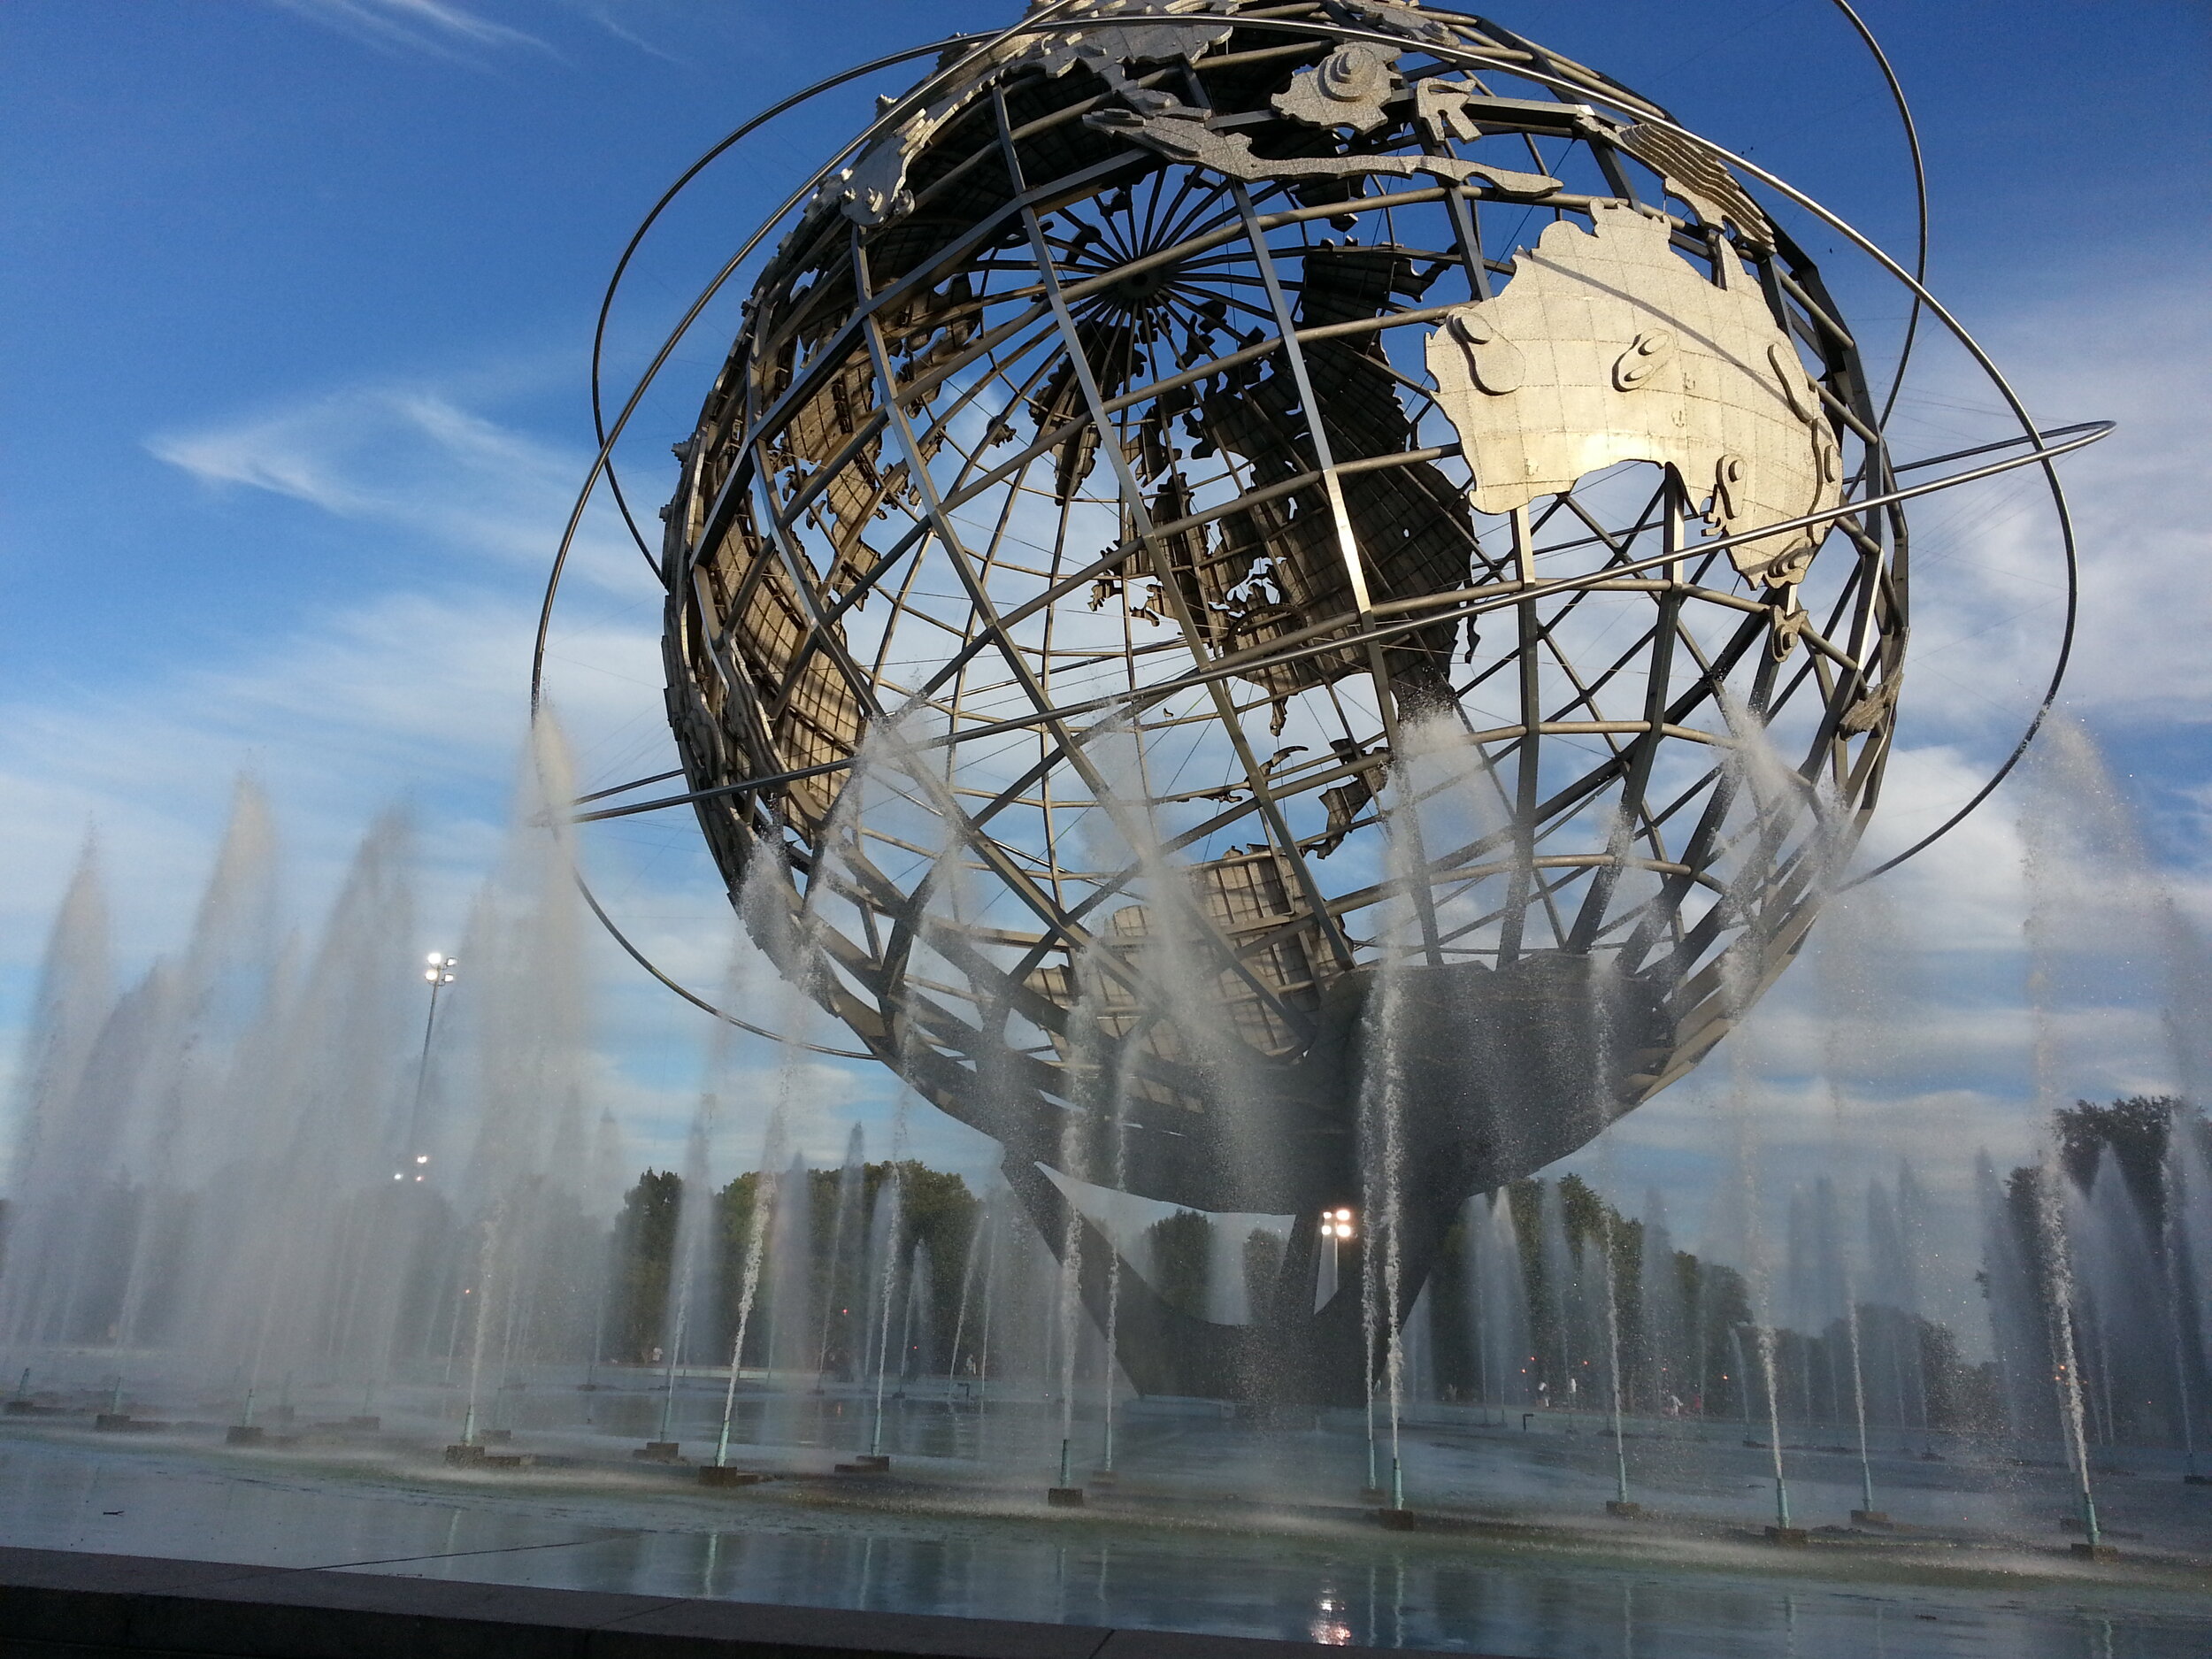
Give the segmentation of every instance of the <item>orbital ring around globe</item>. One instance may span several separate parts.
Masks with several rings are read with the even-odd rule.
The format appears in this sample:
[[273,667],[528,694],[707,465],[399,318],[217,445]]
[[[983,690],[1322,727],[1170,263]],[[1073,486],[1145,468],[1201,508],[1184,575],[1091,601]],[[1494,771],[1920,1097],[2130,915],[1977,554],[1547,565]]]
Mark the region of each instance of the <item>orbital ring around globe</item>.
[[[1694,1067],[1797,956],[1877,804],[1906,669],[1909,499],[2035,462],[2043,467],[2073,574],[2072,529],[2051,460],[2109,428],[2040,434],[1994,364],[1918,279],[1832,212],[1607,78],[1480,19],[1377,0],[1260,7],[1236,0],[1061,0],[940,65],[772,213],[700,296],[608,429],[548,585],[643,394],[710,302],[777,230],[663,510],[664,662],[684,794],[582,813],[589,820],[688,804],[754,944],[920,1098],[997,1143],[1001,1171],[1146,1392],[1353,1399],[1374,1344],[1345,1299],[1313,1298],[1317,1214],[1356,1197],[1414,1296],[1462,1203],[1565,1156]],[[1740,180],[1809,211],[1915,296],[1969,353],[2003,396],[2023,438],[1905,464],[1903,482],[1885,431],[1909,356],[1878,410],[1857,342],[1816,265]],[[1120,1284],[1118,1248],[1077,1195],[1085,1185],[1199,1211],[1290,1217],[1287,1249],[1250,1323],[1218,1327]]]
[[[608,324],[632,261],[664,211],[715,161],[765,124],[855,79],[933,54],[942,55],[965,43],[977,52],[1001,40],[1047,27],[1033,19],[991,35],[957,35],[885,55],[821,80],[757,112],[695,158],[669,186],[641,220],[613,266],[595,323],[588,378],[595,438],[603,447],[610,444],[604,403],[603,358]],[[1885,50],[1848,0],[1827,0],[1843,16],[1869,51],[1891,93],[1912,170],[1916,222],[1913,278],[1924,282],[1929,236],[1929,204],[1924,158],[1909,103]],[[1886,422],[1909,370],[1922,305],[1916,293],[1912,299],[1882,418]],[[629,536],[657,578],[660,567],[622,492],[611,448],[604,463],[609,489]],[[708,287],[664,347],[671,349],[760,238],[755,237]],[[861,149],[913,101],[911,93],[886,110],[848,150]],[[640,392],[657,376],[662,359],[657,357],[637,386]],[[770,219],[772,224],[797,203],[795,197]]]
[[[602,308],[593,350],[593,396],[595,426],[602,425],[598,374],[606,320],[624,270],[657,217],[707,165],[767,121],[833,87],[902,61],[970,46],[963,58],[931,78],[902,101],[886,101],[881,118],[845,154],[856,154],[910,111],[933,86],[960,74],[962,67],[1016,36],[1048,31],[1064,6],[1045,9],[995,35],[961,37],[889,55],[826,80],[778,104],[741,127],[696,161],[657,204],[624,252]],[[2068,578],[2067,615],[2057,665],[2033,720],[1999,771],[1958,810],[1922,840],[1852,882],[1869,880],[1925,848],[1957,825],[1997,787],[2029,745],[2057,692],[2072,636],[2077,582],[2072,534],[2062,490],[2048,465],[2053,457],[2103,434],[2103,426],[2064,429],[2070,442],[2053,447],[2040,439],[1995,368],[1954,319],[1936,308],[1947,327],[1968,347],[2007,397],[2026,431],[2033,452],[2015,458],[2014,464],[2042,461],[2052,488],[2064,541]],[[612,472],[612,450],[637,403],[700,312],[771,231],[829,177],[844,156],[825,165],[773,215],[725,267],[673,331],[641,381],[611,433],[606,433],[594,476],[586,485],[562,544],[563,559],[602,467],[606,471],[620,512],[635,540],[638,531]],[[1873,256],[1913,292],[1914,309],[1893,382],[1882,412],[1886,419],[1909,369],[1913,332],[1923,301],[1932,303],[1915,273],[1908,273],[1870,242],[1816,204],[1761,170],[1678,128],[1671,128],[1678,135],[1706,149],[1717,158],[1785,193]],[[1924,179],[1916,134],[1901,91],[1878,43],[1844,0],[1835,0],[1874,55],[1894,96],[1912,157],[1919,203],[1920,243],[1915,266],[1924,266],[1926,224]],[[732,1015],[669,978],[626,937],[587,887],[586,896],[595,915],[626,951],[651,975],[689,1001],[718,1018],[763,1036],[776,1038],[778,1034]],[[1400,46],[1403,42],[1377,33],[1315,23],[1296,27],[1343,40]],[[548,592],[533,668],[534,695],[541,680],[545,634],[559,580],[558,560]],[[681,803],[688,797],[674,797],[580,817],[620,816]],[[1990,468],[1945,480],[1884,499],[1899,499],[1988,475]],[[1603,97],[1603,88],[1559,83],[1552,88],[1563,96],[1571,91]],[[862,1057],[860,1051],[832,1048],[811,1042],[805,1046],[843,1057]],[[1517,73],[1529,80],[1545,81],[1543,73],[1523,65]],[[1671,127],[1647,109],[1644,112],[1647,125]],[[1458,55],[1470,65],[1483,62],[1479,53],[1465,52]],[[1898,465],[1893,470],[1901,473],[1935,462]],[[1248,26],[1260,25],[1263,19],[1241,19]],[[753,787],[765,786],[775,780],[761,779]],[[1440,58],[1452,56],[1448,49],[1435,54]],[[1852,510],[1863,510],[1868,503],[1860,501]]]

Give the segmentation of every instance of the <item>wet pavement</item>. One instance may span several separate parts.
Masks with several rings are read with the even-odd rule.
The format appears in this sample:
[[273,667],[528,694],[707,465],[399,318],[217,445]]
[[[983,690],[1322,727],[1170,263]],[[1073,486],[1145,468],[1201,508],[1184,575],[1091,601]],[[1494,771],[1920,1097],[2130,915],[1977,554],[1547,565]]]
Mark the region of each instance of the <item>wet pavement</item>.
[[1330,1412],[1263,1427],[1195,1403],[1137,1402],[1117,1412],[1114,1479],[1100,1479],[1104,1425],[1095,1405],[1076,1415],[1073,1470],[1085,1506],[1048,1508],[1063,1417],[1042,1399],[887,1398],[880,1437],[888,1474],[834,1474],[878,1440],[870,1395],[746,1389],[733,1425],[731,1463],[777,1478],[742,1488],[704,1489],[695,1464],[711,1459],[723,1397],[719,1379],[686,1379],[671,1419],[682,1463],[657,1465],[630,1455],[660,1430],[663,1394],[632,1372],[589,1392],[549,1381],[515,1391],[480,1419],[510,1432],[487,1448],[516,1466],[457,1467],[443,1460],[460,1414],[450,1393],[425,1387],[386,1399],[377,1430],[344,1426],[361,1399],[303,1392],[290,1421],[264,1414],[265,1446],[227,1448],[223,1401],[205,1394],[130,1402],[130,1412],[172,1426],[133,1432],[95,1430],[96,1400],[54,1396],[50,1413],[0,1417],[0,1543],[506,1583],[1582,1659],[1584,1655],[2041,1655],[2155,1659],[2212,1651],[2212,1486],[2188,1486],[2155,1455],[2112,1456],[2098,1479],[2118,1560],[2086,1563],[2070,1552],[2068,1476],[2037,1450],[1932,1441],[1880,1448],[1873,1472],[1893,1528],[1853,1527],[1860,1469],[1831,1430],[1792,1431],[1791,1518],[1811,1532],[1804,1549],[1776,1548],[1762,1534],[1773,1517],[1770,1455],[1728,1424],[1634,1423],[1626,1444],[1639,1517],[1611,1518],[1612,1442],[1592,1421],[1426,1406],[1400,1429],[1411,1531],[1378,1525],[1362,1415]]

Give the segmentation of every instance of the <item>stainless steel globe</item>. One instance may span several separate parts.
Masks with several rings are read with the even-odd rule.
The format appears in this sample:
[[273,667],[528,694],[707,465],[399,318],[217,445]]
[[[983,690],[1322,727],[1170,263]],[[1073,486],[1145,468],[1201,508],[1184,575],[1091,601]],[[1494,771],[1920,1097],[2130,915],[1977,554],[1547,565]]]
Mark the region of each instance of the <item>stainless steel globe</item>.
[[1102,1310],[1115,1249],[1079,1202],[1082,1182],[1209,1211],[1280,1215],[1290,1245],[1241,1325],[1194,1319],[1119,1274],[1119,1358],[1139,1386],[1162,1392],[1356,1398],[1364,1342],[1357,1296],[1316,1297],[1322,1212],[1377,1202],[1385,1139],[1395,1170],[1363,1240],[1394,1234],[1408,1303],[1463,1202],[1563,1155],[1688,1071],[1792,957],[1880,789],[1905,649],[1905,526],[1892,468],[1852,334],[1805,254],[1710,151],[1624,87],[1485,20],[1409,4],[1133,1],[1037,8],[1039,28],[948,59],[912,106],[827,180],[761,271],[666,509],[668,710],[702,826],[757,940],[864,1043],[938,1106],[999,1141],[1007,1175]]

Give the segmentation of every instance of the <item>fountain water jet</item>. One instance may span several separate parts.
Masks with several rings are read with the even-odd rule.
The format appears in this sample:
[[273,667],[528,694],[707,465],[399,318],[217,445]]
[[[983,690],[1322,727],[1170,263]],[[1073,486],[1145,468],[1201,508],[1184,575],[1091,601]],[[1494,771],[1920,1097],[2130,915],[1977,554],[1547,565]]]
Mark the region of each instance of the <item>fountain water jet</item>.
[[865,1144],[864,1126],[856,1122],[850,1126],[836,1185],[828,1261],[822,1301],[821,1333],[818,1350],[817,1393],[831,1368],[833,1336],[838,1318],[850,1316],[840,1311],[851,1307],[855,1289],[850,1281],[850,1259],[856,1247],[864,1248],[864,1242],[852,1237],[858,1220],[864,1181]]
[[760,1280],[764,1251],[776,1208],[777,1191],[772,1173],[782,1164],[787,1130],[780,1104],[772,1109],[764,1135],[754,1205],[746,1234],[740,1288],[725,1397],[712,1468],[726,1468],[737,1388],[749,1329]]
[[[2184,1281],[2192,1282],[2212,1302],[2212,1174],[2208,1173],[2200,1137],[2180,1130],[2171,1135],[2161,1170],[2164,1197],[2162,1245],[2169,1316],[2174,1330],[2174,1356],[2185,1454],[2184,1480],[2189,1484],[2212,1484],[2212,1479],[2198,1469],[2195,1417],[2196,1392],[2189,1386],[2193,1358],[2202,1356],[2212,1370],[2212,1310],[2202,1305],[2192,1309]],[[2191,1355],[2185,1334],[2193,1321],[2199,1335],[2200,1356]]]
[[[1867,981],[1873,961],[1871,903],[1847,902],[1829,910],[1829,922],[1817,953],[1817,983],[1823,994],[1822,1072],[1830,1100],[1831,1168],[1847,1170],[1855,1160],[1846,1076],[1854,1056],[1864,1055],[1873,1022],[1862,1017],[1872,991]],[[1821,1247],[1833,1266],[1847,1347],[1852,1408],[1861,1479],[1861,1505],[1851,1514],[1855,1525],[1886,1525],[1889,1517],[1876,1505],[1870,1453],[1858,1286],[1837,1221],[1832,1179],[1824,1175],[1820,1187]],[[1870,1184],[1868,1207],[1872,1214],[1874,1188]]]
[[[1115,1248],[1109,1262],[1102,1364],[1102,1456],[1093,1479],[1110,1484],[1116,1480],[1115,1456],[1116,1400],[1115,1356],[1117,1352],[1124,1262],[1122,1250]],[[1111,1090],[1114,1114],[1112,1185],[1118,1189],[1125,1179],[1126,1131],[1131,1088],[1125,1067],[1117,1066]]]
[[658,1435],[643,1447],[644,1456],[674,1459],[679,1447],[673,1419],[678,1378],[690,1341],[695,1306],[710,1305],[714,1295],[715,1242],[719,1233],[720,1197],[713,1179],[713,1144],[718,1125],[720,1100],[710,1074],[710,1086],[700,1092],[687,1133],[678,1207],[675,1252],[664,1325],[666,1335],[663,1398]]
[[2054,1153],[2047,1152],[2037,1171],[2038,1218],[2043,1248],[2042,1269],[2048,1295],[2048,1314],[2057,1364],[2057,1385],[2069,1460],[2076,1478],[2079,1522],[2085,1539],[2081,1548],[2094,1554],[2105,1551],[2095,1505],[2085,1438],[2084,1396],[2075,1328],[2075,1290],[2062,1196],[2064,1177]]
[[1502,1190],[1489,1196],[1480,1235],[1484,1241],[1479,1279],[1484,1312],[1482,1343],[1486,1386],[1494,1402],[1502,1408],[1526,1405],[1529,1401],[1528,1365],[1531,1362],[1527,1285],[1519,1236],[1509,1196]]
[[[2032,1071],[2039,1118],[2054,1126],[2061,1102],[2059,1036],[2055,981],[2061,949],[2061,908],[2069,896],[2069,835],[2078,831],[2081,810],[2103,817],[2112,799],[2092,747],[2071,722],[2058,723],[2038,780],[2043,789],[2021,817],[2023,864],[2029,901],[2023,930],[2027,945]],[[2092,1485],[2076,1318],[2076,1287],[2067,1234],[2066,1175],[2055,1147],[2047,1142],[2033,1174],[2035,1264],[2056,1373],[2059,1424],[2077,1486],[2078,1519],[2086,1552],[2103,1550]]]
[[1652,1396],[1647,1404],[1655,1416],[1671,1417],[1682,1415],[1681,1389],[1689,1388],[1694,1395],[1702,1395],[1701,1386],[1685,1379],[1680,1364],[1696,1327],[1688,1317],[1664,1197],[1655,1187],[1647,1190],[1642,1216],[1640,1269],[1639,1286],[1640,1323],[1646,1346],[1645,1364]]
[[878,1218],[883,1240],[879,1260],[880,1280],[877,1298],[873,1410],[868,1455],[872,1461],[882,1458],[887,1364],[892,1309],[900,1276],[902,1236],[903,1228],[904,1165],[907,1149],[909,1090],[900,1089],[893,1123],[888,1174],[877,1194]]
[[1615,1262],[1615,1241],[1609,1205],[1601,1210],[1601,1254],[1605,1308],[1609,1376],[1609,1403],[1616,1477],[1616,1495],[1608,1504],[1608,1511],[1621,1517],[1640,1514],[1640,1506],[1630,1501],[1623,1417],[1619,1298]]
[[1902,1452],[1909,1430],[1917,1427],[1924,1436],[1930,1427],[1924,1362],[1918,1333],[1923,1309],[1916,1262],[1923,1245],[1907,1242],[1921,1234],[1924,1200],[1909,1166],[1900,1163],[1894,1199],[1881,1179],[1868,1181],[1865,1228],[1870,1284],[1885,1286],[1887,1304],[1905,1317],[1904,1332],[1910,1333],[1909,1351],[1904,1336],[1894,1332],[1887,1344],[1890,1395]]

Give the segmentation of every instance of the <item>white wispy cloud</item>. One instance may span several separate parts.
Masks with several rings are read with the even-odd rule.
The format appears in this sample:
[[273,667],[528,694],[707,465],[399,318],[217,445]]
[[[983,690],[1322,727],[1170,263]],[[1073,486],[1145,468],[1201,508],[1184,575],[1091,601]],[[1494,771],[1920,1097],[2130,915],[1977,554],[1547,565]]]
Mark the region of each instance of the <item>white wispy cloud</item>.
[[[541,572],[548,567],[589,457],[579,450],[531,435],[465,405],[449,386],[371,381],[221,421],[159,433],[147,440],[150,453],[211,487],[256,488],[305,503],[341,518],[399,526],[462,550]],[[572,577],[619,592],[634,591],[650,573],[607,507],[603,488],[600,509],[586,520],[569,565]]]
[[[558,59],[565,56],[549,38],[488,16],[486,7],[458,4],[455,0],[273,0],[275,4],[386,52],[409,52],[464,65],[487,65],[503,54],[523,51]],[[688,61],[641,35],[618,6],[591,0],[550,0],[534,12],[541,25],[555,8],[572,12],[601,33],[647,56],[677,65]],[[698,20],[680,11],[670,21],[674,27]]]
[[[2212,622],[2212,587],[2200,579],[2212,553],[2212,532],[2197,501],[2205,426],[2212,417],[2212,391],[2201,366],[2212,355],[2212,326],[2200,300],[2212,262],[2193,270],[2139,275],[2110,271],[2093,306],[2056,297],[2007,317],[1985,331],[1987,342],[2039,420],[2054,426],[2103,418],[2120,424],[2108,439],[2056,464],[2073,510],[2082,572],[2081,617],[2067,700],[2094,720],[2202,722],[2212,718],[2212,663],[2197,645]],[[2031,468],[1917,503],[1912,510],[1915,634],[1908,672],[1907,730],[1991,733],[2024,717],[2051,666],[2062,609],[2063,565],[2049,495],[2039,472]],[[1901,403],[1896,442],[1901,453],[1932,453],[2004,434],[2008,420],[1990,387],[1938,346],[1931,371]]]
[[[524,726],[541,583],[587,457],[494,418],[459,384],[374,382],[153,435],[149,450],[211,488],[273,494],[362,527],[355,602],[284,614],[216,657],[156,664],[152,672],[65,699],[17,699],[0,730],[0,834],[22,877],[0,894],[0,919],[37,932],[32,913],[54,891],[86,822],[101,825],[121,881],[146,880],[157,895],[118,908],[160,937],[190,890],[189,870],[211,841],[232,773],[255,771],[281,804],[309,867],[331,873],[361,824],[396,795],[421,797],[453,866],[486,857]],[[634,549],[603,517],[580,538],[549,651],[549,687],[594,785],[657,770],[668,745],[658,701],[657,588]],[[437,577],[426,581],[420,561],[393,560],[390,528],[437,555]]]
[[687,61],[679,55],[657,46],[624,24],[616,15],[613,9],[605,5],[588,4],[582,6],[583,14],[605,32],[645,54],[671,64],[680,65]]
[[552,54],[552,48],[538,36],[495,21],[450,0],[275,0],[286,9],[386,50],[405,50],[463,62],[485,50],[523,49]]
[[[363,823],[395,797],[424,790],[459,791],[482,811],[496,803],[524,718],[512,679],[526,649],[526,617],[513,606],[496,611],[471,598],[391,595],[343,613],[302,618],[287,635],[243,658],[161,674],[67,703],[12,705],[0,733],[0,832],[19,876],[0,896],[0,916],[16,939],[33,937],[86,822],[98,824],[125,899],[116,908],[130,931],[127,952],[165,947],[190,899],[226,803],[229,778],[242,769],[261,775],[280,800],[291,840],[309,862],[331,872]],[[467,851],[488,855],[488,839],[467,831],[465,816],[446,832],[477,842]]]

